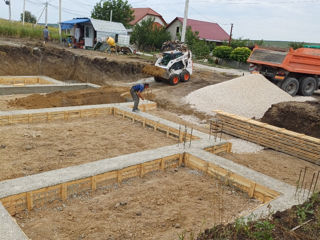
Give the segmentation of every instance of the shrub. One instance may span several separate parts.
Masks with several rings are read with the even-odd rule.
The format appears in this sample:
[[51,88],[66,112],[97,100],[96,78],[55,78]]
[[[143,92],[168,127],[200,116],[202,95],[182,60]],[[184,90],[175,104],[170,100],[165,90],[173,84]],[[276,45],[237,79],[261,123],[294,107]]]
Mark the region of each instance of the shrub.
[[289,47],[293,48],[294,49],[302,48],[304,44],[305,46],[305,43],[303,42],[291,42],[290,44],[289,42]]
[[240,62],[246,62],[249,56],[250,56],[251,50],[249,48],[245,47],[238,47],[236,48],[231,52],[230,57],[233,61],[234,60]]
[[206,42],[201,40],[199,40],[194,42],[192,47],[192,51],[196,58],[201,59],[209,57],[210,49]]
[[214,47],[213,54],[213,55],[219,58],[224,59],[230,59],[230,55],[232,51],[232,47],[226,46],[219,46],[215,48]]

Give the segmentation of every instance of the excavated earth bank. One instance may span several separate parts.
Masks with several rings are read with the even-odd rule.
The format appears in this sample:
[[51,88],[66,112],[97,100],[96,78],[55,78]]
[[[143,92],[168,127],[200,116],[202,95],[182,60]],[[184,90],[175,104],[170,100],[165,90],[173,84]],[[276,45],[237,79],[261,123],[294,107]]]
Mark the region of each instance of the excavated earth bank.
[[290,130],[308,135],[315,137],[320,138],[320,102],[313,102],[284,102],[272,105],[264,115],[261,121],[266,123]]
[[8,101],[9,106],[30,109],[46,108],[71,106],[88,105],[102,104],[115,103],[125,102],[126,98],[121,94],[128,93],[130,89],[125,87],[110,87],[106,86],[96,89],[90,89],[80,90],[65,92],[55,92],[43,95],[39,94],[33,94],[29,96]]
[[16,46],[0,45],[0,75],[43,75],[51,77],[58,80],[75,80],[79,82],[88,82],[101,85],[115,81],[130,81],[139,79],[143,77],[142,69],[146,65],[142,62],[126,61],[114,61],[114,57],[109,59],[108,55],[92,56],[88,53],[87,55],[82,55],[76,54],[69,50],[62,49],[49,46],[44,47],[24,46]]

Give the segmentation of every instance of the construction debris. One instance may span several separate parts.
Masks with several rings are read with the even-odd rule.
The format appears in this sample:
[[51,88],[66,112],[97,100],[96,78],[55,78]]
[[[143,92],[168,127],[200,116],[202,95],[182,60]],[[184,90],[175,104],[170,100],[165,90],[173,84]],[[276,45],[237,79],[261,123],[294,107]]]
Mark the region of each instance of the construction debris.
[[163,43],[161,50],[164,51],[171,51],[175,50],[180,51],[186,51],[187,49],[187,45],[178,40],[174,40],[176,41],[167,41]]

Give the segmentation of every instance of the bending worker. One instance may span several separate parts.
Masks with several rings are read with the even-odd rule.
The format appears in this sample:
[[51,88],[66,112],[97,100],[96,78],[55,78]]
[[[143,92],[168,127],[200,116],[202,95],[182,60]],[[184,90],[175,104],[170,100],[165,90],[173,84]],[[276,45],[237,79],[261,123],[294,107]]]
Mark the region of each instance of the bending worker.
[[114,39],[112,37],[108,37],[106,40],[106,41],[108,45],[108,50],[107,50],[110,54],[113,50],[114,52],[116,51],[115,47],[116,49],[116,44]]
[[149,84],[147,83],[143,83],[145,84],[139,84],[132,86],[131,90],[130,91],[132,97],[134,102],[134,105],[132,111],[135,112],[139,112],[138,107],[139,103],[139,99],[140,97],[143,101],[144,99],[141,94],[144,90],[144,89],[149,88]]

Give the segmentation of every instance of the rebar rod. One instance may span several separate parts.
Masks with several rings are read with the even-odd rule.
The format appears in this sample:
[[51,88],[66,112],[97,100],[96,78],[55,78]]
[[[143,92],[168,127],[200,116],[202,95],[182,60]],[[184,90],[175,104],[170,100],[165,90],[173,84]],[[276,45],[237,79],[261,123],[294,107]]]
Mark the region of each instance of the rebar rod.
[[300,182],[300,181],[302,173],[302,169],[300,169],[300,172],[298,181],[296,185],[296,186],[295,197],[299,188]]
[[320,171],[318,171],[316,179],[313,190],[313,194],[315,192],[316,186],[317,185],[320,172]]
[[312,185],[315,177],[315,173],[314,171],[312,179],[309,190],[308,195],[308,199],[311,191]]

